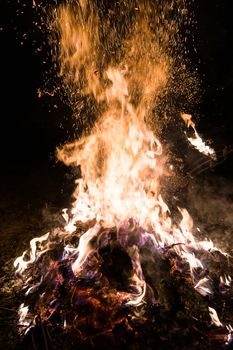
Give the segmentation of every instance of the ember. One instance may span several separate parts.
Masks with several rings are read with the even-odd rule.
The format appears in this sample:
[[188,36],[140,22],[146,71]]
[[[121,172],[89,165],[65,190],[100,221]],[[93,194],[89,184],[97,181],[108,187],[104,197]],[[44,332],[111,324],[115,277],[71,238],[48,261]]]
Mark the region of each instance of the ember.
[[[156,102],[172,88],[172,75],[178,60],[169,53],[169,41],[174,38],[179,25],[177,17],[165,25],[161,18],[169,17],[174,9],[171,4],[164,6],[156,28],[151,27],[153,9],[146,2],[135,8],[130,22],[123,28],[128,32],[121,35],[110,28],[110,24],[103,24],[94,4],[84,1],[61,6],[55,10],[53,26],[59,38],[59,53],[60,75],[73,104],[77,95],[91,99],[99,116],[91,130],[78,140],[57,149],[57,158],[68,166],[81,167],[81,177],[76,180],[75,199],[71,208],[63,210],[64,226],[31,240],[29,249],[14,261],[17,276],[21,278],[25,296],[19,310],[19,327],[26,336],[34,332],[36,337],[44,336],[46,349],[53,341],[58,348],[66,348],[61,337],[59,345],[55,340],[58,333],[65,332],[72,345],[98,345],[108,339],[108,348],[112,344],[117,347],[123,344],[141,347],[146,332],[153,333],[153,344],[147,344],[148,348],[161,344],[163,349],[168,348],[168,341],[175,341],[179,348],[186,346],[187,340],[193,347],[197,341],[200,349],[220,344],[229,345],[232,340],[232,312],[231,300],[233,296],[232,283],[232,259],[203,236],[200,240],[193,235],[193,220],[186,209],[169,205],[164,201],[167,194],[163,184],[165,178],[174,177],[168,164],[169,156],[161,142],[162,136],[158,125],[152,128],[158,115],[153,115]],[[194,130],[194,137],[188,138],[189,142],[207,157],[216,158],[215,152],[201,139],[189,114],[182,113],[181,117]],[[188,9],[181,8],[183,1],[177,1],[177,10],[186,16]],[[184,328],[188,325],[182,340],[178,340],[179,329]],[[224,313],[217,315],[224,304],[228,305]],[[120,46],[114,47],[115,38]],[[104,36],[106,43],[101,42]]]

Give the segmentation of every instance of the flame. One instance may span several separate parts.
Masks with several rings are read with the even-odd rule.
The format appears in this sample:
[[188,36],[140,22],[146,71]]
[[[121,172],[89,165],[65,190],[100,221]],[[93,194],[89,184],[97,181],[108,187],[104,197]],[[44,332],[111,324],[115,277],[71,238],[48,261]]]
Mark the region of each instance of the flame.
[[30,321],[28,320],[29,316],[28,314],[29,310],[29,307],[24,305],[24,304],[23,302],[20,306],[18,311],[19,319],[18,323],[20,326],[24,326],[28,328],[30,325]]
[[[16,273],[22,274],[27,268],[30,264],[32,264],[42,255],[49,249],[47,242],[48,238],[50,234],[48,231],[48,233],[42,236],[37,238],[33,238],[30,242],[30,248],[31,246],[30,255],[30,259],[28,260],[24,260],[25,254],[26,256],[27,251],[24,251],[24,253],[14,261],[14,266],[16,269]],[[45,247],[43,250],[43,242],[45,242]]]
[[203,155],[209,156],[214,160],[216,160],[216,154],[214,150],[204,142],[196,130],[195,124],[192,120],[192,116],[189,114],[181,113],[181,117],[187,125],[188,129],[191,125],[191,127],[194,131],[194,135],[193,137],[189,137],[187,138],[191,145],[193,145],[199,152],[205,154]]
[[194,288],[202,295],[205,296],[213,293],[212,292],[212,291],[209,285],[209,279],[205,277],[199,281],[195,286]]
[[[65,228],[68,233],[73,233],[78,222],[86,223],[95,220],[96,224],[81,237],[77,253],[78,257],[72,266],[74,272],[76,276],[82,268],[85,258],[90,254],[89,243],[92,238],[97,235],[101,226],[108,227],[114,226],[119,228],[132,217],[145,232],[145,236],[152,236],[157,247],[164,247],[175,244],[183,244],[175,247],[176,252],[189,263],[191,271],[203,266],[200,260],[194,256],[192,249],[196,244],[192,231],[193,222],[186,209],[180,209],[183,218],[178,226],[174,225],[169,214],[169,210],[160,193],[160,179],[164,174],[164,165],[167,157],[163,155],[162,145],[145,123],[142,113],[142,108],[135,109],[129,100],[129,91],[127,81],[123,73],[115,68],[108,68],[107,75],[112,84],[106,91],[106,101],[109,109],[97,123],[91,134],[58,150],[58,159],[63,161],[67,165],[81,165],[82,173],[82,178],[76,181],[77,187],[74,195],[76,199],[73,205],[70,217]],[[144,284],[143,275],[136,281],[137,285]],[[202,248],[208,250],[212,246],[204,242]]]
[[231,284],[232,279],[231,276],[227,275],[223,275],[225,276],[220,276],[220,283],[225,285],[229,287]]
[[[145,17],[140,17],[131,34],[125,39],[121,55],[117,55],[114,62],[111,56],[102,62],[100,58],[103,47],[100,38],[99,19],[93,6],[82,1],[78,7],[62,6],[57,11],[56,27],[59,33],[59,45],[60,73],[72,96],[77,94],[92,98],[96,106],[99,116],[90,132],[77,140],[57,149],[57,159],[70,166],[81,167],[82,176],[76,180],[75,199],[70,210],[64,209],[62,214],[65,224],[63,228],[30,240],[30,251],[26,251],[13,263],[17,273],[26,279],[26,295],[30,294],[48,278],[55,275],[51,285],[55,288],[63,280],[56,262],[51,261],[43,271],[41,280],[32,286],[27,270],[41,259],[45,253],[49,251],[54,241],[65,244],[60,262],[69,263],[76,278],[98,276],[98,269],[91,264],[98,254],[98,248],[106,246],[113,241],[110,234],[113,228],[120,246],[124,248],[131,260],[132,270],[129,280],[131,290],[126,292],[117,292],[117,303],[135,307],[143,304],[147,290],[147,286],[141,265],[140,249],[148,244],[152,252],[163,253],[171,249],[188,267],[194,289],[203,296],[212,294],[211,282],[205,271],[206,263],[201,255],[217,249],[211,241],[198,241],[193,234],[193,221],[186,208],[177,208],[180,215],[180,221],[176,219],[164,200],[161,189],[161,183],[168,172],[166,167],[168,157],[161,142],[148,122],[153,109],[153,102],[167,86],[172,68],[172,60],[158,42],[151,39],[152,34]],[[189,114],[180,114],[183,119],[194,131],[194,138],[188,138],[189,142],[201,152],[214,158],[215,152],[202,141]],[[51,316],[55,310],[56,299],[48,302],[45,293],[39,300],[48,304]],[[213,324],[222,326],[214,309],[208,308]],[[91,300],[92,287],[84,293],[86,298],[97,307],[100,303],[98,299]],[[29,308],[23,304],[20,308],[20,319],[25,322]],[[73,234],[78,240],[77,247],[65,243]],[[72,291],[72,297],[80,297],[82,290],[77,291],[75,287]],[[64,327],[67,327],[67,321],[64,317]],[[224,283],[228,283],[230,278],[225,278]],[[83,231],[77,230],[81,224]]]
[[18,313],[18,321],[19,329],[23,331],[25,335],[28,333],[35,323],[35,321],[29,311],[29,306],[28,306],[23,303],[19,306]]
[[[94,250],[90,241],[101,235],[101,228],[117,227],[118,232],[132,220],[141,228],[143,241],[152,240],[155,247],[159,249],[174,246],[174,251],[188,263],[196,290],[202,294],[210,291],[204,286],[206,279],[198,279],[195,274],[195,269],[204,268],[202,262],[195,255],[194,250],[198,247],[204,250],[213,249],[212,243],[196,242],[192,232],[192,219],[186,209],[179,209],[182,216],[180,224],[173,223],[168,206],[164,201],[160,192],[160,182],[162,177],[166,176],[166,157],[161,143],[146,123],[146,119],[153,106],[152,102],[167,84],[171,60],[155,41],[152,46],[148,46],[148,39],[151,35],[145,18],[141,17],[134,29],[132,37],[127,38],[125,44],[126,48],[121,63],[104,67],[101,72],[97,69],[100,43],[98,18],[94,6],[87,9],[86,2],[82,2],[82,11],[65,6],[59,7],[56,25],[60,35],[60,60],[61,74],[68,85],[73,84],[81,94],[93,94],[97,104],[104,104],[105,111],[96,123],[90,134],[57,150],[57,157],[67,165],[81,166],[82,177],[76,180],[75,200],[70,212],[63,210],[63,217],[66,222],[64,229],[58,235],[70,235],[75,232],[78,224],[93,223],[95,224],[80,237],[78,248],[74,249],[68,246],[64,250],[64,257],[77,256],[71,267],[77,276]],[[30,243],[31,248],[29,260],[25,260],[26,252],[14,262],[16,272],[21,274],[50,248],[45,244],[49,239],[49,233],[38,238],[34,238]],[[137,287],[139,296],[130,303],[133,305],[141,302],[145,293],[145,282],[140,266],[138,253],[134,253],[132,259],[134,267],[134,276],[132,280]],[[194,129],[197,141],[198,135],[189,114],[181,114],[182,118]],[[86,71],[84,87],[76,84],[80,84],[82,70]],[[204,153],[212,152],[200,142],[198,147]],[[83,14],[90,9],[91,13],[86,20]],[[134,92],[138,88],[138,96],[135,100]],[[125,248],[131,256],[130,249]],[[135,252],[139,249],[135,246]]]
[[230,325],[226,325],[226,327],[229,333],[228,332],[227,340],[225,344],[228,345],[232,342],[233,338],[233,327],[229,324]]
[[208,307],[210,316],[213,324],[217,326],[218,327],[223,327],[223,325],[220,321],[216,311],[214,308]]

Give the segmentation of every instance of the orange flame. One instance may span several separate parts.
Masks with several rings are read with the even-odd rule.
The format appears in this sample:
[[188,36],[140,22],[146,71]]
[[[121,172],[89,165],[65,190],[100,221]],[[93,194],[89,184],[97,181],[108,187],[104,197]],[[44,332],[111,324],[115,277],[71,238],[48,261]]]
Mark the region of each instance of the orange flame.
[[[68,236],[75,232],[79,222],[92,224],[86,232],[80,236],[79,245],[76,249],[65,247],[65,254],[70,255],[75,253],[77,257],[72,266],[75,276],[79,274],[93,248],[90,243],[93,238],[99,236],[102,227],[108,228],[115,227],[119,231],[124,224],[130,229],[130,219],[143,230],[143,235],[152,241],[155,248],[162,249],[171,246],[177,254],[189,264],[194,286],[201,295],[211,293],[208,283],[208,278],[198,279],[194,270],[204,267],[201,260],[195,256],[195,250],[200,249],[204,251],[215,249],[212,242],[197,242],[192,233],[193,221],[186,209],[179,208],[182,218],[179,224],[173,222],[169,209],[160,192],[160,178],[165,175],[166,158],[161,143],[146,123],[147,118],[153,108],[153,102],[161,91],[166,87],[172,62],[152,36],[146,19],[142,16],[133,29],[133,36],[126,39],[120,63],[110,63],[100,63],[100,42],[98,20],[94,7],[86,8],[86,1],[81,1],[81,9],[75,11],[68,7],[60,7],[57,21],[60,37],[60,59],[61,73],[72,94],[76,92],[94,96],[95,101],[103,112],[90,134],[57,150],[57,157],[67,165],[81,166],[82,178],[76,180],[77,187],[74,193],[75,200],[70,213],[66,210],[62,213],[67,225],[56,234],[60,236]],[[138,293],[128,301],[129,305],[141,305],[146,292],[146,287],[140,262],[139,250],[136,244],[127,249],[133,265],[132,283],[136,286]],[[49,234],[31,240],[30,258],[25,260],[26,252],[15,261],[14,265],[19,273],[24,274],[27,267],[34,263],[49,247]],[[214,155],[214,151],[204,144],[197,133],[190,115],[182,114],[182,118],[194,129],[195,137],[188,140],[204,154]]]

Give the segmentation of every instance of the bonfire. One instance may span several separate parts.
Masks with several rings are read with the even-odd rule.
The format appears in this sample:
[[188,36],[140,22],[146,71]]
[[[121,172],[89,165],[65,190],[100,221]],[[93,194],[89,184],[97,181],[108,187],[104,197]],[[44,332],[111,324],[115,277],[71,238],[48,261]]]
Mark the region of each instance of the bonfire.
[[[171,40],[173,45],[179,25],[179,16],[182,2],[158,4],[161,11],[156,23],[151,26],[154,8],[146,2],[138,2],[138,6],[129,5],[130,18],[126,26],[124,14],[119,14],[118,27],[111,28],[111,16],[104,22],[95,5],[87,1],[79,1],[60,6],[53,11],[52,30],[57,41],[60,79],[79,119],[80,100],[88,98],[96,113],[96,122],[82,137],[57,149],[57,158],[68,166],[82,170],[75,182],[76,186],[71,207],[62,210],[64,225],[31,240],[29,249],[14,261],[16,275],[21,281],[24,297],[19,309],[19,328],[25,338],[34,334],[35,349],[40,338],[44,348],[68,348],[74,345],[84,347],[96,346],[104,348],[125,346],[129,348],[156,347],[160,349],[177,348],[195,347],[204,349],[230,345],[232,340],[232,259],[227,253],[221,250],[201,231],[196,237],[197,228],[187,210],[181,206],[176,206],[172,193],[167,193],[165,183],[177,176],[169,150],[169,140],[164,141],[160,127],[161,121],[156,114],[156,103],[172,89],[179,89],[173,83],[179,59],[170,48]],[[190,145],[202,153],[204,157],[216,160],[215,151],[199,135],[186,105],[177,114],[177,125],[184,128],[183,136]],[[164,199],[170,196],[169,205]],[[186,72],[187,79],[193,76]]]

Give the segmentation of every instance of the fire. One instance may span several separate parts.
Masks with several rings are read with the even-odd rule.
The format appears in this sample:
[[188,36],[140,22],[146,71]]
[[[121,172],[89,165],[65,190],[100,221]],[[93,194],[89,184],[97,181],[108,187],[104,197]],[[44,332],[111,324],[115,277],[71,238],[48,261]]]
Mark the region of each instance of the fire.
[[209,310],[211,318],[211,319],[213,323],[214,324],[218,327],[219,327],[223,326],[219,319],[218,315],[217,314],[216,310],[210,307],[209,306]]
[[214,150],[215,149],[213,149],[205,143],[197,132],[195,127],[195,123],[192,120],[192,116],[189,114],[181,113],[181,117],[185,122],[186,123],[188,128],[191,126],[191,127],[194,131],[194,135],[193,137],[189,137],[187,138],[191,145],[193,145],[199,152],[205,154],[203,155],[209,156],[214,160],[216,160],[216,154]]
[[24,306],[24,304],[21,304],[19,310],[20,317],[19,322],[19,323],[24,325],[29,326],[29,323],[25,321],[26,317],[27,317],[28,309],[29,309],[28,306]]
[[[152,35],[144,17],[140,17],[131,34],[125,40],[121,60],[100,62],[101,45],[99,21],[94,6],[89,8],[83,0],[76,9],[64,5],[57,10],[56,27],[59,33],[59,49],[61,74],[68,89],[81,95],[91,96],[98,107],[100,115],[91,131],[75,141],[57,149],[57,158],[69,166],[80,166],[82,176],[76,180],[76,186],[72,208],[62,210],[65,226],[30,241],[30,252],[26,251],[13,262],[16,272],[25,280],[26,296],[41,288],[45,290],[35,307],[45,319],[49,319],[60,310],[58,292],[56,292],[67,278],[65,299],[69,301],[69,305],[79,312],[82,305],[90,305],[98,320],[98,309],[102,307],[100,300],[111,300],[116,307],[135,307],[144,304],[150,293],[142,267],[142,251],[146,246],[151,255],[143,259],[153,261],[153,254],[172,254],[178,273],[189,273],[194,290],[203,297],[214,293],[206,259],[206,255],[218,250],[210,240],[198,241],[193,234],[193,220],[185,208],[176,208],[180,215],[180,220],[175,219],[161,193],[161,183],[169,172],[167,164],[168,157],[161,142],[148,123],[148,116],[152,113],[153,103],[167,86],[172,65],[172,60],[155,40],[151,46]],[[104,258],[103,251],[110,246],[112,250],[116,245],[125,251],[131,262],[130,271],[127,276],[128,287],[125,291],[112,290],[101,269]],[[204,154],[215,157],[215,152],[200,139],[190,115],[182,114],[182,119],[194,129],[195,137],[188,140]],[[213,323],[218,326],[222,325],[214,309],[209,308],[211,318]],[[35,284],[31,275],[31,269],[38,264],[39,278]],[[63,251],[59,254],[59,259],[45,257],[57,247]],[[30,307],[22,305],[19,312],[24,323]],[[63,327],[67,328],[77,318],[64,318]],[[221,284],[230,285],[231,276],[221,277]],[[105,287],[101,290],[95,290],[94,286],[101,282]],[[89,281],[90,287],[83,288],[81,280]],[[75,237],[79,244],[70,242]],[[88,10],[90,15],[85,20]]]

